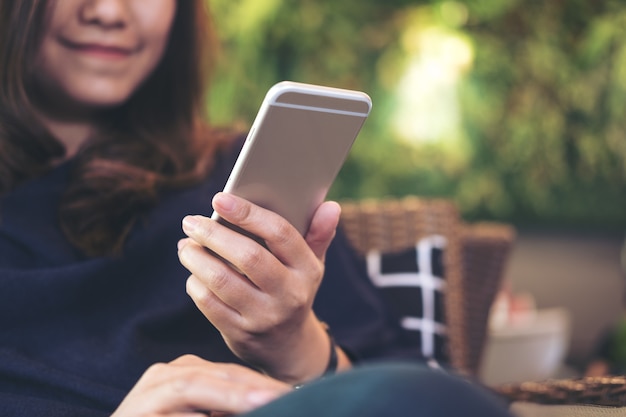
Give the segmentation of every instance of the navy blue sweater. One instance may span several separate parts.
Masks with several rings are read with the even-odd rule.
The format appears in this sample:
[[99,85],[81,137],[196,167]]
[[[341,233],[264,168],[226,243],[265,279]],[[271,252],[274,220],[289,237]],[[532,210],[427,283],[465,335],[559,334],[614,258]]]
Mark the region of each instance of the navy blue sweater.
[[[235,153],[220,156],[212,175],[199,186],[165,194],[158,205],[132,231],[122,256],[91,258],[84,257],[70,245],[60,230],[57,219],[57,207],[71,168],[71,162],[58,167],[44,176],[24,183],[0,200],[0,416],[103,416],[111,413],[145,370],[153,363],[169,361],[183,354],[192,353],[212,361],[241,362],[229,350],[218,332],[197,309],[184,290],[188,273],[178,262],[176,244],[182,236],[181,221],[186,214],[211,214],[211,197],[222,189],[235,157]],[[369,283],[363,266],[339,234],[329,249],[326,273],[314,306],[317,316],[329,323],[339,344],[363,360],[391,357],[417,356],[417,351],[404,348],[399,328],[391,324],[386,311],[374,287]]]

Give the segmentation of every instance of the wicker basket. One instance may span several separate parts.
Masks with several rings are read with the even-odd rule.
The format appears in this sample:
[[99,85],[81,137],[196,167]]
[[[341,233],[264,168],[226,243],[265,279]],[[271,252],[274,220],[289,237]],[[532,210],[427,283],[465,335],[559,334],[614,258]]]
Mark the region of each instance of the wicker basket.
[[514,228],[503,224],[487,223],[468,225],[462,223],[454,202],[444,199],[423,199],[411,196],[399,199],[385,199],[342,202],[342,213],[341,224],[349,240],[358,252],[364,254],[373,249],[388,252],[404,249],[414,245],[420,238],[435,234],[443,235],[447,240],[444,262],[447,283],[446,296],[446,319],[448,327],[449,353],[452,366],[461,373],[475,376],[478,370],[486,336],[489,310],[500,284],[505,261],[514,238]]
[[626,376],[610,376],[606,377],[588,377],[573,379],[560,379],[535,382],[525,382],[517,384],[507,384],[493,389],[499,394],[511,402],[518,401],[556,405],[582,404],[599,406],[618,407],[626,407]]
[[470,347],[466,353],[465,364],[475,374],[479,369],[487,334],[490,308],[500,287],[506,265],[515,237],[515,231],[512,226],[500,223],[483,223],[463,224],[461,241],[462,255],[462,282],[464,298],[466,324],[462,329],[465,333],[462,338]]

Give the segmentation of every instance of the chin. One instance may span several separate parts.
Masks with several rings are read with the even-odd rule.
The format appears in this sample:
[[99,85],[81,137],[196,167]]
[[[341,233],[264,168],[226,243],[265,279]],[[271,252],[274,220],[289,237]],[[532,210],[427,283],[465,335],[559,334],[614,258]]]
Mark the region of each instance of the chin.
[[74,101],[81,104],[86,107],[96,108],[107,108],[116,107],[121,105],[125,103],[129,98],[131,94],[113,94],[109,93],[107,94],[84,94],[78,97],[74,97]]
[[133,85],[121,85],[113,83],[108,84],[98,83],[93,83],[90,85],[76,86],[81,88],[74,88],[68,92],[72,101],[88,107],[97,108],[108,108],[121,105],[129,99],[137,87]]
[[89,108],[98,109],[104,109],[111,108],[119,106],[123,104],[127,101],[129,96],[122,97],[114,96],[107,97],[103,96],[94,97],[90,96],[85,96],[76,101],[80,103],[84,106]]

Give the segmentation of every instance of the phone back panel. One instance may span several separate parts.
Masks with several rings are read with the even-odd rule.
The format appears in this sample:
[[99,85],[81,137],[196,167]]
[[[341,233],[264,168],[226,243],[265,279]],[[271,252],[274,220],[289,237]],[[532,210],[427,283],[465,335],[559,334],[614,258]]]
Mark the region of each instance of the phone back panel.
[[277,88],[270,90],[252,127],[225,190],[279,214],[292,223],[301,234],[306,234],[314,211],[324,200],[367,116],[371,107],[370,99],[364,93],[291,83],[279,83]]

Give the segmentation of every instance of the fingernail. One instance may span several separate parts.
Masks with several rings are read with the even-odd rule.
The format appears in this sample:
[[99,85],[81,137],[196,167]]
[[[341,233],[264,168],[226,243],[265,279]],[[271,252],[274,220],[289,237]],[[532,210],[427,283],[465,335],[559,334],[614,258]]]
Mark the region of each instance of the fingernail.
[[231,211],[235,208],[236,202],[234,198],[230,195],[226,193],[221,192],[216,194],[213,200],[214,206],[218,206],[220,210],[217,210],[223,212],[227,211]]
[[199,224],[199,219],[195,216],[185,216],[182,222],[183,231],[188,234],[193,232],[197,227]]
[[186,282],[186,293],[193,299],[201,299],[203,292],[204,288],[197,280],[196,276],[190,276]]
[[185,245],[186,239],[180,239],[177,244],[177,249],[180,251]]

